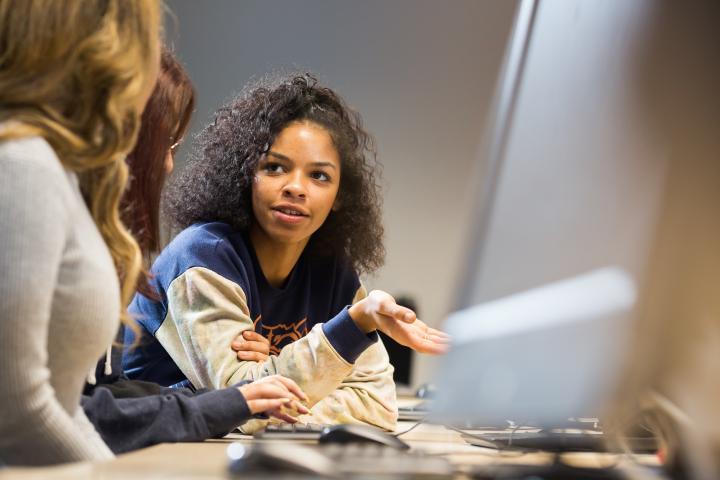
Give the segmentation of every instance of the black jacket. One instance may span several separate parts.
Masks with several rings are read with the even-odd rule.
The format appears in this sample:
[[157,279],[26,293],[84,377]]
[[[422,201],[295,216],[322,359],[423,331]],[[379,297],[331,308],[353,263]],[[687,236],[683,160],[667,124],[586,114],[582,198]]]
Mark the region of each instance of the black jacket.
[[[104,375],[105,362],[104,357],[98,364],[96,371],[97,385],[87,384],[81,402],[87,416],[108,446],[117,454],[165,442],[192,442],[223,436],[251,417],[245,398],[235,387],[211,391],[167,388],[153,383],[128,379],[122,373],[121,361],[122,349],[113,347],[112,356],[112,374]],[[118,338],[123,339],[121,330]]]

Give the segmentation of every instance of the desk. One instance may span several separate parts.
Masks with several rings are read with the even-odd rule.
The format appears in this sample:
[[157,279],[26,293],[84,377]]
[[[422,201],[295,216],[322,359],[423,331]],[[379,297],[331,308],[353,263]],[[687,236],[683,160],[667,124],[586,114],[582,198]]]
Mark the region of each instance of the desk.
[[[55,467],[33,468],[12,468],[0,471],[0,480],[55,479],[59,480],[94,479],[112,480],[143,479],[200,479],[204,480],[227,479],[227,466],[226,447],[234,441],[249,443],[255,442],[252,437],[231,433],[227,438],[197,443],[164,444],[121,455],[112,461],[93,464],[81,463]],[[469,468],[473,465],[497,463],[544,464],[552,461],[552,455],[545,453],[532,453],[508,456],[493,450],[472,446],[466,443],[457,432],[438,425],[422,424],[401,437],[415,450],[446,456],[453,464]],[[602,466],[612,464],[618,460],[618,455],[587,453],[563,454],[566,463],[578,466]],[[396,431],[402,432],[413,426],[415,422],[400,422]],[[657,460],[652,456],[642,456],[642,463],[653,464]]]

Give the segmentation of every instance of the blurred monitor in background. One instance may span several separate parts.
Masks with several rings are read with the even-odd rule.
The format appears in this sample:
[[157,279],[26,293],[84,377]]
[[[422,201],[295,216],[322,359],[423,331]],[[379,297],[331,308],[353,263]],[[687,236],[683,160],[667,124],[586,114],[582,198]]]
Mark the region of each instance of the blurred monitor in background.
[[[520,2],[477,166],[476,229],[468,240],[456,308],[462,311],[483,303],[609,265],[619,266],[637,287],[639,301],[632,310],[634,322],[620,324],[617,338],[629,338],[629,347],[613,354],[614,382],[603,385],[609,399],[603,407],[608,426],[622,429],[645,415],[668,443],[668,465],[696,478],[717,478],[720,455],[720,272],[720,37],[720,3],[709,1],[675,2],[650,0],[557,2],[524,0]],[[535,385],[558,388],[552,378],[557,362],[543,363],[550,353],[539,336],[519,350],[494,349],[487,336],[467,349],[494,353],[497,358],[474,357],[513,365],[522,379],[534,368]],[[451,394],[466,405],[467,421],[488,419],[483,400],[483,381],[471,359],[465,362],[464,377],[451,386],[440,381],[457,363],[452,354],[440,361],[438,408],[452,411]],[[569,336],[568,351],[594,347],[595,337]],[[533,404],[533,415],[541,417],[558,397],[550,392],[547,403]],[[598,370],[580,362],[577,367],[592,375]],[[598,289],[598,304],[609,299]],[[508,413],[519,405],[506,404]],[[580,309],[575,319],[585,318]]]
[[456,312],[446,322],[446,330],[453,338],[453,347],[442,361],[434,406],[435,420],[472,427],[501,429],[511,424],[555,429],[578,423],[573,419],[601,417],[619,379],[630,330],[636,295],[635,282],[620,268],[608,267]]

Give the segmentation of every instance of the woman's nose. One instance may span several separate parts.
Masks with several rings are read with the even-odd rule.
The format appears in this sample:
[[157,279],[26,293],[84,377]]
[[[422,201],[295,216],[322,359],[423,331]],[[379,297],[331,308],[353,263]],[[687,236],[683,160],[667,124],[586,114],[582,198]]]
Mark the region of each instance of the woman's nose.
[[295,175],[291,175],[283,189],[283,194],[286,196],[302,198],[306,197],[306,187],[303,178],[299,173]]

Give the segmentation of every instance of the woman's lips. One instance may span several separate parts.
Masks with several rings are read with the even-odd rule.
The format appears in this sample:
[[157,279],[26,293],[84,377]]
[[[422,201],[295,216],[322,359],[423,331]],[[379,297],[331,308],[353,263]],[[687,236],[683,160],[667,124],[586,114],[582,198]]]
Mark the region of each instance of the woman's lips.
[[308,216],[302,212],[292,208],[280,207],[278,208],[273,208],[272,210],[274,218],[284,223],[291,224],[297,224],[303,222]]

